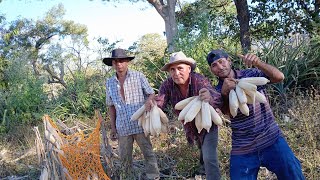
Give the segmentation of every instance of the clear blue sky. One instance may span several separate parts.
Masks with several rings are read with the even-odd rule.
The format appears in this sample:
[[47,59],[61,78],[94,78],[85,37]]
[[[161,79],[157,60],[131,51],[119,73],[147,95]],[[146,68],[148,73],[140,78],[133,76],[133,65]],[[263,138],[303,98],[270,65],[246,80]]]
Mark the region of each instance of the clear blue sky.
[[[143,35],[149,33],[158,33],[162,35],[165,30],[164,21],[154,8],[147,3],[137,3],[133,4],[123,0],[125,2],[119,3],[114,3],[102,2],[102,0],[92,0],[94,1],[86,0],[3,0],[0,4],[0,13],[5,15],[7,21],[11,21],[17,19],[18,16],[35,20],[42,18],[49,9],[55,5],[62,3],[67,12],[63,19],[73,20],[78,23],[85,24],[88,28],[89,34],[91,38],[100,36],[108,38],[110,41],[123,40],[123,43],[119,46],[126,48]],[[147,8],[144,10],[141,8]]]

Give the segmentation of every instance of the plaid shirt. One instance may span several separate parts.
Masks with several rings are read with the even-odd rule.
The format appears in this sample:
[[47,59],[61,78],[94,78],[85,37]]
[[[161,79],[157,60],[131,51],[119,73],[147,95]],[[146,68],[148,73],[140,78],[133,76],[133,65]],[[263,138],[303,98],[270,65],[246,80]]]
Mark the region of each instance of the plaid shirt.
[[[203,88],[207,88],[210,92],[212,97],[211,101],[209,102],[214,108],[218,108],[222,107],[223,102],[221,96],[212,86],[209,80],[202,75],[201,74],[192,72],[190,73],[189,84],[188,95],[185,97],[182,95],[177,84],[175,84],[171,77],[167,79],[161,84],[158,95],[156,98],[157,104],[161,109],[165,109],[170,103],[174,107],[178,102],[186,98],[199,95],[199,90]],[[190,122],[185,124],[184,127],[187,139],[190,144],[193,144],[196,139],[201,145],[205,135],[207,132],[204,128],[199,134],[196,128],[194,120]],[[217,126],[213,123],[210,131],[216,130]],[[174,114],[179,115],[180,111],[176,110]],[[182,124],[184,121],[182,119]]]
[[[249,116],[244,115],[238,110],[236,117],[232,118],[231,117],[232,140],[232,147],[231,154],[235,155],[239,155],[251,153],[265,148],[273,144],[278,138],[282,133],[276,122],[271,109],[269,103],[260,103],[256,102],[254,106],[248,103],[249,111]],[[241,71],[235,70],[235,78],[239,79],[247,77],[264,77],[269,78],[265,74],[256,68],[242,70]],[[265,95],[266,95],[265,85],[263,86],[258,86],[257,90]],[[216,88],[218,92],[220,92],[223,84],[223,80],[219,80],[219,82]]]
[[108,79],[106,83],[106,102],[107,106],[114,106],[116,110],[116,128],[119,136],[126,136],[134,134],[143,133],[143,128],[138,125],[138,121],[132,121],[130,120],[133,113],[139,109],[145,102],[146,98],[151,94],[155,94],[153,90],[150,86],[146,78],[142,73],[135,71],[128,70],[127,73],[126,78],[123,85],[124,91],[125,100],[122,99],[120,91],[120,83],[115,75]]

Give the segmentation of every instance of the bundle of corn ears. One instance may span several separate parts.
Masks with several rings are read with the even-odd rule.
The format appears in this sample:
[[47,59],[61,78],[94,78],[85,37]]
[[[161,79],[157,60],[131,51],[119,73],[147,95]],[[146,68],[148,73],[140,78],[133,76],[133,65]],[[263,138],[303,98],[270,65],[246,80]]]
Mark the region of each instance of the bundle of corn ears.
[[138,120],[138,125],[143,128],[145,136],[148,136],[149,134],[153,136],[159,136],[160,133],[167,133],[167,126],[169,121],[166,115],[157,105],[153,105],[153,106],[150,111],[146,111],[145,109],[145,105],[143,105],[131,116],[131,120],[133,121]]
[[214,108],[207,102],[201,101],[199,97],[200,96],[194,96],[185,99],[179,102],[175,105],[175,109],[180,110],[182,111],[179,114],[178,120],[184,120],[184,124],[185,124],[194,120],[195,120],[195,124],[198,131],[198,133],[200,133],[202,129],[206,129],[208,133],[212,125],[212,122],[220,126],[222,125],[222,120],[221,118]]
[[255,104],[256,101],[260,103],[266,103],[267,101],[265,96],[257,90],[257,86],[266,84],[270,81],[269,80],[263,77],[250,77],[246,78],[243,78],[237,81],[236,88],[230,91],[229,96],[229,105],[230,113],[233,117],[237,116],[238,107],[242,114],[249,116],[249,109],[247,104]]

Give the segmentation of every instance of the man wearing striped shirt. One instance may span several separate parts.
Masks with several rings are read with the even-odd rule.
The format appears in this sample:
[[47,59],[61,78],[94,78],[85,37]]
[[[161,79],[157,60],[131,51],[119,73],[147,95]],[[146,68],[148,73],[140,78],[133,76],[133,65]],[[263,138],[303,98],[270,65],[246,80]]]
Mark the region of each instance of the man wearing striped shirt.
[[[202,101],[209,102],[209,104],[215,108],[219,108],[222,107],[222,101],[220,93],[216,92],[214,88],[211,85],[210,81],[201,74],[193,72],[196,66],[195,60],[186,56],[183,52],[172,53],[170,57],[170,61],[161,68],[162,71],[167,71],[170,75],[161,85],[156,99],[158,107],[165,110],[170,105],[173,107],[180,101],[189,97],[195,96],[199,96]],[[218,127],[213,122],[209,132],[207,132],[204,128],[199,134],[195,124],[194,120],[183,125],[187,139],[190,144],[194,144],[195,140],[200,147],[203,159],[205,170],[207,180],[220,180],[220,175],[217,153],[218,135]],[[175,110],[175,114],[179,115],[180,111]]]
[[[262,103],[256,102],[254,105],[248,104],[249,110],[249,116],[246,116],[239,111],[235,117],[231,118],[232,140],[232,146],[230,162],[230,177],[235,180],[248,179],[256,179],[261,165],[265,167],[276,174],[278,179],[285,179],[290,180],[297,179],[304,179],[299,160],[297,159],[288,145],[275,119],[269,103]],[[283,73],[275,67],[261,61],[255,54],[239,55],[245,65],[253,68],[242,70],[238,70],[232,69],[230,59],[227,53],[222,50],[212,50],[207,57],[207,61],[210,67],[212,73],[218,77],[219,82],[215,89],[223,95],[225,107],[228,107],[229,102],[228,98],[230,90],[235,88],[237,79],[249,77],[264,77],[269,79],[271,83],[277,83],[283,81],[284,77]],[[258,85],[257,90],[266,96],[266,87]],[[229,108],[224,108],[226,114],[229,114]]]
[[121,49],[116,49],[112,51],[112,57],[102,59],[105,64],[114,68],[116,72],[115,75],[108,79],[106,83],[106,103],[108,107],[111,123],[111,140],[115,140],[118,139],[119,147],[119,153],[122,167],[121,178],[124,179],[134,179],[134,175],[132,171],[132,162],[133,142],[136,141],[142,152],[145,159],[146,175],[148,179],[159,179],[159,172],[156,157],[152,149],[152,145],[149,136],[146,137],[144,133],[143,128],[138,125],[138,121],[131,121],[132,114],[140,108],[144,104],[147,109],[151,109],[152,101],[154,98],[154,91],[150,86],[146,78],[142,73],[128,69],[128,64],[134,57],[127,56],[125,50]]

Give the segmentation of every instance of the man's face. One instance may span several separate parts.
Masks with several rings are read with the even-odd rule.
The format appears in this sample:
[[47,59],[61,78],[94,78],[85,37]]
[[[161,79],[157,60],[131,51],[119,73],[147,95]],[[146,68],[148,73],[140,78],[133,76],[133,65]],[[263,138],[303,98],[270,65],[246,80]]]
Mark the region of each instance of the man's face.
[[210,69],[212,73],[220,78],[226,78],[230,75],[231,69],[231,64],[230,60],[229,60],[226,58],[221,58],[217,60],[215,60],[215,61],[211,63],[210,68]]
[[185,64],[181,63],[179,64],[172,64],[169,68],[169,72],[171,77],[176,84],[181,85],[187,83],[188,83],[189,75],[191,71],[191,69],[190,65]]
[[117,73],[126,72],[128,68],[129,59],[116,59],[112,60],[112,67],[115,69]]

